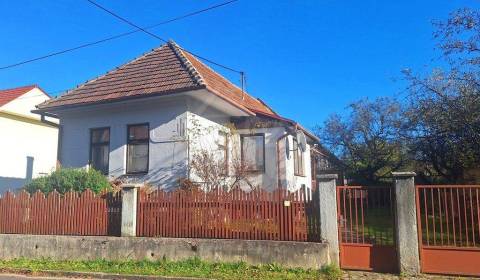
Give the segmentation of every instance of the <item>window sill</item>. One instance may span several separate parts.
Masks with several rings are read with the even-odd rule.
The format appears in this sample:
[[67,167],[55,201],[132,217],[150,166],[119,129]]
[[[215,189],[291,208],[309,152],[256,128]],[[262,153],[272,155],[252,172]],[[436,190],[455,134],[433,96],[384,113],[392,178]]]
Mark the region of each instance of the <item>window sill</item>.
[[144,171],[146,172],[129,172],[125,173],[126,176],[139,175],[144,175],[148,174],[148,171]]

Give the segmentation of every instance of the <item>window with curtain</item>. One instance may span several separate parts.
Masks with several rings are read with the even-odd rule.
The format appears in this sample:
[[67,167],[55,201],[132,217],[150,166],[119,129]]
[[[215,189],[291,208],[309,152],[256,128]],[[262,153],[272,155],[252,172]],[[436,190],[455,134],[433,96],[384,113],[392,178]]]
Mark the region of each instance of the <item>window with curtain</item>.
[[299,176],[303,176],[305,175],[304,168],[304,162],[303,153],[299,147],[297,139],[294,138],[293,141],[293,149],[294,157],[293,155],[294,163],[294,175]]
[[90,167],[103,173],[104,174],[108,174],[109,164],[110,132],[110,128],[97,128],[91,129],[90,134]]
[[127,130],[127,168],[126,173],[128,174],[147,173],[149,165],[149,124],[136,124],[134,125],[128,125]]
[[253,135],[241,135],[241,157],[242,161],[246,166],[248,171],[261,171],[261,172],[265,171],[265,138],[264,134],[255,134]]

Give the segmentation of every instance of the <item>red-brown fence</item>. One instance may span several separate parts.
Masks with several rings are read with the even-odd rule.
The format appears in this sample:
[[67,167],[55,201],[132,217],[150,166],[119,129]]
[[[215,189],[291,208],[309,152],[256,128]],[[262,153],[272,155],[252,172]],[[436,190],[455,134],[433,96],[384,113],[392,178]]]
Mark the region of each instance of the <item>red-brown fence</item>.
[[121,221],[121,198],[120,193],[115,194],[109,193],[97,196],[89,190],[80,194],[73,192],[69,192],[64,195],[54,192],[45,197],[44,193],[38,192],[31,196],[26,192],[22,192],[16,195],[8,192],[0,198],[0,233],[5,234],[27,234],[50,235],[113,236],[118,236],[120,233]]
[[480,275],[480,185],[418,185],[417,190],[417,221],[418,225],[422,272],[472,275]]
[[464,186],[457,185],[453,186],[417,186],[420,211],[419,210],[422,233],[422,244],[426,245],[441,246],[470,247],[480,247],[480,186]]
[[137,236],[235,239],[268,240],[320,241],[318,213],[318,203],[311,191],[303,189],[293,193],[281,189],[271,192],[256,190],[248,193],[238,189],[229,191],[217,190],[206,192],[195,190],[178,190],[171,192],[158,190],[148,194],[141,192],[139,196],[137,230]]

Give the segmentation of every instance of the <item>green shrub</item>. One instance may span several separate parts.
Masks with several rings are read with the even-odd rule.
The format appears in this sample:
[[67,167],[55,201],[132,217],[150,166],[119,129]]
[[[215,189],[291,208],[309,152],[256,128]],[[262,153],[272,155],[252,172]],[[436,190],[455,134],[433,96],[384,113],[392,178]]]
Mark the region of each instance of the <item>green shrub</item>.
[[47,194],[55,190],[62,194],[69,191],[77,191],[81,192],[87,189],[89,189],[96,193],[99,193],[104,190],[110,190],[111,186],[108,180],[101,172],[91,169],[87,170],[83,169],[62,168],[62,169],[57,170],[46,176],[34,179],[23,188],[28,192],[33,193],[39,190],[44,193]]

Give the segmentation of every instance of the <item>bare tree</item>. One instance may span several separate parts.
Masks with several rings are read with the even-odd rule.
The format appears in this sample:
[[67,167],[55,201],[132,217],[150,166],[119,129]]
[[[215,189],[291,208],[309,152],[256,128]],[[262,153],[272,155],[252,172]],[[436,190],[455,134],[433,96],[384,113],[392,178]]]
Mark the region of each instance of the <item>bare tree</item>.
[[252,189],[257,188],[250,179],[251,174],[248,170],[248,165],[238,158],[230,159],[228,163],[224,160],[218,158],[214,151],[202,149],[194,155],[191,161],[191,169],[201,182],[208,190],[215,189],[222,189],[228,191],[235,187],[239,187],[243,183],[247,185]]
[[[252,182],[248,162],[244,162],[240,157],[239,145],[236,140],[239,135],[234,124],[228,123],[221,126],[207,127],[201,125],[198,119],[192,118],[192,125],[190,129],[190,134],[192,141],[203,142],[199,139],[207,139],[204,147],[200,144],[192,153],[193,155],[189,167],[194,178],[193,182],[201,185],[206,189],[223,189],[228,191],[235,187],[239,187],[245,185],[252,189],[259,187]],[[221,132],[227,143],[222,143],[220,148],[216,142],[215,133]]]
[[405,128],[401,130],[408,141],[410,149],[415,156],[416,161],[422,165],[419,171],[429,177],[438,177],[449,182],[460,182],[471,181],[466,174],[470,170],[477,168],[480,164],[480,45],[480,15],[479,11],[468,9],[461,9],[451,13],[447,20],[434,22],[436,29],[434,35],[442,52],[443,58],[447,63],[442,69],[436,69],[426,76],[417,75],[408,70],[404,72],[406,78],[409,83],[409,109],[406,114]]
[[398,128],[401,115],[401,108],[399,103],[394,100],[387,98],[379,98],[374,101],[362,100],[354,103],[349,106],[349,114],[344,114],[341,116],[337,114],[332,115],[325,122],[323,126],[317,126],[316,132],[326,146],[341,158],[347,167],[347,176],[352,179],[357,183],[375,184],[383,182],[389,176],[391,171],[401,168],[408,160],[401,140],[398,136]]

